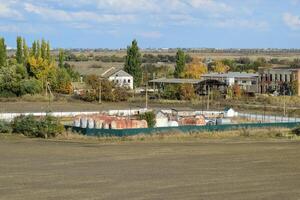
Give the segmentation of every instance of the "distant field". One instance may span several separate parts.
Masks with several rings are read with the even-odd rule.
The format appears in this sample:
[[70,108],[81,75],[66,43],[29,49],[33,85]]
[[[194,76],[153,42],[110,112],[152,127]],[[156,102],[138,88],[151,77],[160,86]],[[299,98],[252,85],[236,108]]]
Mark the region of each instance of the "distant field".
[[[217,59],[234,59],[242,57],[248,57],[253,60],[254,60],[260,57],[264,57],[268,60],[272,58],[285,59],[291,61],[296,58],[300,58],[300,53],[193,53],[189,52],[188,54],[194,57],[206,58]],[[75,66],[75,70],[84,75],[89,74],[101,74],[108,69],[112,67],[119,68],[123,68],[124,63],[111,62],[91,61],[87,61],[83,62],[67,62]],[[76,55],[82,54],[87,55],[92,54],[95,56],[109,56],[114,55],[120,57],[126,56],[126,51],[112,51],[110,52],[75,52]],[[156,55],[160,54],[163,55],[175,55],[175,52],[170,53],[166,52],[142,52],[142,54],[146,53],[150,53]],[[165,65],[173,67],[176,63],[162,63]]]
[[0,199],[6,200],[59,199],[105,199],[114,200],[121,199],[125,200],[140,199],[188,200],[209,199],[219,200],[228,199],[232,200],[247,199],[270,199],[274,200],[291,199],[299,199],[300,193],[300,147],[299,142],[295,142],[283,140],[208,140],[184,142],[134,142],[115,144],[103,144],[95,142],[63,141],[18,138],[6,139],[1,138],[0,143]]
[[93,74],[100,75],[106,71],[107,70],[113,67],[117,69],[120,69],[124,67],[124,63],[110,62],[106,63],[99,61],[92,61],[76,62],[72,61],[71,63],[70,61],[66,63],[68,63],[75,66],[75,68],[73,68],[81,74],[86,75],[91,75]]

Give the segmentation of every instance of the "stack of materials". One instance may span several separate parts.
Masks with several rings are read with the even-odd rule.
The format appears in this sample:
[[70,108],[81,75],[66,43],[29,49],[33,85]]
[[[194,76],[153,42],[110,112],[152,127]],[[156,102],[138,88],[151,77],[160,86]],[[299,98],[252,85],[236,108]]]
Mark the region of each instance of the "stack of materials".
[[144,128],[148,128],[148,126],[147,121],[143,120],[129,119],[124,117],[120,117],[103,115],[81,115],[75,117],[73,123],[74,126],[77,127],[93,129],[93,128],[100,129],[125,129]]
[[204,116],[200,115],[199,116],[193,117],[185,117],[180,119],[179,121],[179,125],[183,126],[188,125],[203,126],[207,125],[206,124]]

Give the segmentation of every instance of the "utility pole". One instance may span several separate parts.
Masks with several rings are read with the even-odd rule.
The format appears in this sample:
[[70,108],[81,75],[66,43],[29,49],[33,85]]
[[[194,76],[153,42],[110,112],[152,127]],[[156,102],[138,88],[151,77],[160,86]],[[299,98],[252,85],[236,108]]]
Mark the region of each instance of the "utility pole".
[[210,97],[210,87],[208,85],[208,89],[207,102],[207,112],[209,109],[210,99],[209,95]]
[[284,116],[286,116],[286,100],[285,89],[284,91],[284,96],[283,100],[284,106]]
[[102,88],[101,85],[102,87],[101,83],[102,79],[101,81],[101,77],[99,77],[99,85],[98,98],[99,98],[98,103],[101,104],[102,102],[102,90],[101,92]]
[[145,102],[145,106],[148,111],[148,81],[146,84],[145,91],[146,94],[145,97],[146,95],[145,99],[146,97]]

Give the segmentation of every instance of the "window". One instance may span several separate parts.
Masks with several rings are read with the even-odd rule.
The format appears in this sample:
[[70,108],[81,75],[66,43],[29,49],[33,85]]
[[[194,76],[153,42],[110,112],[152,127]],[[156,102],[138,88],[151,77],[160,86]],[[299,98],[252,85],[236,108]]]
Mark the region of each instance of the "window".
[[291,74],[290,77],[290,82],[294,81],[293,80],[293,74]]
[[280,81],[282,81],[282,74],[280,74]]
[[251,83],[252,85],[256,85],[258,83],[256,81],[252,81]]
[[278,75],[276,73],[275,75],[275,81],[279,80],[278,79]]
[[242,83],[245,84],[248,82],[244,80],[243,79]]
[[123,83],[126,84],[126,79],[125,80],[124,78]]
[[265,77],[265,81],[268,81],[268,76],[266,75]]
[[285,76],[285,82],[288,82],[288,77],[286,73]]
[[128,81],[129,84],[131,82],[129,78]]

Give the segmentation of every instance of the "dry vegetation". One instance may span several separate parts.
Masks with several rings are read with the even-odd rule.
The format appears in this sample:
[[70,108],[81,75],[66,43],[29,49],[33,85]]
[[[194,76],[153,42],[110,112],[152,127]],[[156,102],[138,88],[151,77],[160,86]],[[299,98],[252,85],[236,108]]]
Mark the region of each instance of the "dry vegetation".
[[291,129],[281,128],[267,128],[263,129],[243,129],[230,131],[218,132],[198,132],[184,133],[180,132],[164,133],[160,133],[147,135],[143,134],[133,136],[121,137],[97,137],[87,136],[75,133],[67,132],[63,134],[58,136],[55,140],[79,141],[86,142],[114,143],[135,142],[188,142],[194,142],[199,141],[205,139],[289,139],[298,140],[299,138],[291,133]]

